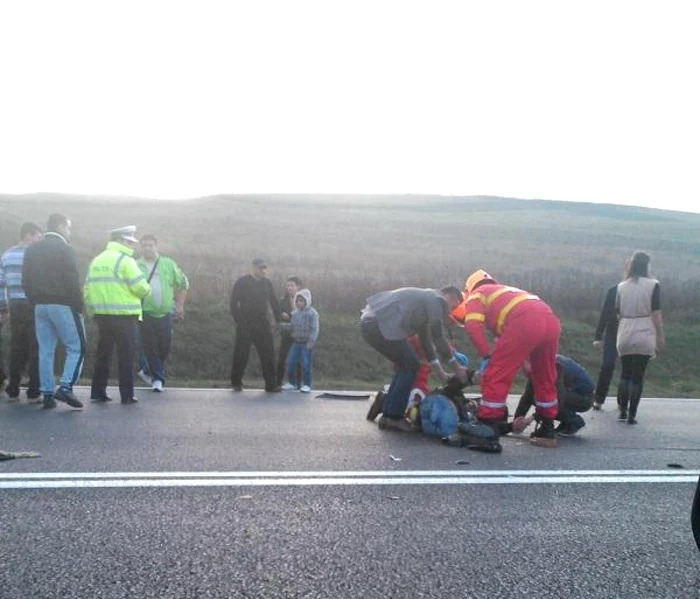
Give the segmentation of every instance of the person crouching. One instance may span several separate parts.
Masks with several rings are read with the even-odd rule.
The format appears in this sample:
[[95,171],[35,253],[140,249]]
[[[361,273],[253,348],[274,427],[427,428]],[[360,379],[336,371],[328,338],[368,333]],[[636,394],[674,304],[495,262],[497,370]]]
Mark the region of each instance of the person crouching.
[[310,393],[312,384],[312,353],[319,334],[319,314],[311,305],[312,297],[309,289],[301,289],[295,296],[295,309],[292,313],[290,323],[283,323],[282,327],[290,331],[293,342],[289,354],[287,370],[288,381],[281,389],[286,390],[296,390],[298,385],[297,374],[297,366],[301,360],[302,370],[302,384],[299,390],[304,393]]

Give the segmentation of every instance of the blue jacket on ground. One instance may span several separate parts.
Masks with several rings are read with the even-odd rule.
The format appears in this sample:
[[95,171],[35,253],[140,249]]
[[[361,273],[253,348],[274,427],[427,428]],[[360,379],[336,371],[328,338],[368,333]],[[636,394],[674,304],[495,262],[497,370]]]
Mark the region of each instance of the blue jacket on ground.
[[431,436],[444,437],[451,435],[457,432],[460,419],[456,406],[448,397],[439,393],[431,393],[420,402],[421,425],[423,432]]

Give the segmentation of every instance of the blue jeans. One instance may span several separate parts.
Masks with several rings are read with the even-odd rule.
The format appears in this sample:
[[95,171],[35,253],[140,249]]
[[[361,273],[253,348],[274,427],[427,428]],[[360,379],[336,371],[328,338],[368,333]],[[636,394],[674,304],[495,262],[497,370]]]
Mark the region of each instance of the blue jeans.
[[164,316],[159,318],[144,314],[140,327],[141,348],[147,364],[147,371],[154,381],[159,380],[164,383],[165,381],[165,362],[170,351],[172,335],[172,319],[170,313]]
[[361,321],[361,333],[364,340],[372,347],[395,364],[395,373],[388,391],[384,397],[382,411],[385,416],[392,419],[399,419],[404,416],[410,391],[420,366],[420,360],[411,346],[405,339],[397,340],[387,340],[382,335],[377,322],[374,318],[368,318]]
[[306,347],[306,343],[302,343],[294,342],[289,352],[288,367],[287,371],[289,383],[296,386],[298,385],[297,374],[297,365],[301,360],[302,372],[302,378],[303,384],[311,388],[312,382],[311,368],[312,366],[312,354],[313,350]]
[[82,371],[85,353],[85,338],[83,316],[68,306],[56,304],[37,304],[35,308],[35,324],[39,358],[40,389],[42,393],[53,393],[55,388],[54,364],[56,347],[59,340],[65,347],[66,356],[62,375],[60,379],[60,385],[71,388],[78,380]]

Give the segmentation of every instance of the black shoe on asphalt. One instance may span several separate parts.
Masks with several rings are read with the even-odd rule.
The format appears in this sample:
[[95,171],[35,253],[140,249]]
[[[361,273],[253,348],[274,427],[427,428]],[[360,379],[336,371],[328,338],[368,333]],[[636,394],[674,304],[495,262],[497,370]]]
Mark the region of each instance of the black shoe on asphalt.
[[[20,391],[18,387],[14,387],[9,385],[4,389],[7,394],[10,401],[15,401],[19,399],[19,397]],[[1,386],[0,389],[1,391]]]
[[628,415],[627,411],[622,411],[622,409],[619,413],[618,420],[623,421],[627,420],[628,416]]
[[138,399],[136,397],[132,397],[132,398],[123,399],[122,398],[121,403],[127,405],[131,404],[138,403]]
[[112,398],[106,395],[105,396],[99,397],[91,397],[91,402],[96,402],[94,403],[102,402],[104,403],[112,401]]
[[556,448],[558,444],[557,439],[552,420],[544,418],[541,418],[535,430],[531,435],[530,443],[536,446],[547,448]]
[[627,423],[633,425],[633,424],[637,424],[637,422],[636,418],[630,415],[627,420]]
[[59,387],[54,394],[54,399],[61,402],[65,403],[71,407],[76,408],[82,408],[83,404],[78,400],[71,389],[64,387]]
[[28,400],[33,401],[41,398],[41,392],[37,390],[36,391],[32,390],[27,390],[26,392],[26,396]]
[[367,413],[366,418],[369,421],[373,422],[382,411],[382,405],[383,399],[385,394],[381,391],[377,392],[373,402]]
[[282,390],[283,389],[279,386],[275,387],[269,388],[265,388],[265,392],[268,393],[280,393]]
[[232,387],[233,391],[238,392],[244,391],[243,390],[243,388],[242,384],[232,384]]
[[52,409],[57,407],[57,403],[53,397],[51,396],[44,396],[44,398],[42,408],[45,409]]

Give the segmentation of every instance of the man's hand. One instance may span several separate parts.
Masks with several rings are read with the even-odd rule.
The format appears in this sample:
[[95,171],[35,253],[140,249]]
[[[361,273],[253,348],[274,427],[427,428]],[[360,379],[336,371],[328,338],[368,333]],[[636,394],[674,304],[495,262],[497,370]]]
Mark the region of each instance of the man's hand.
[[281,320],[284,321],[288,321],[290,320],[290,316],[288,313],[284,312],[282,312],[281,315]]
[[468,382],[468,370],[464,367],[458,363],[454,363],[454,368],[455,374],[461,382],[465,383]]
[[180,306],[176,305],[173,316],[176,321],[180,321],[180,320],[184,319],[184,306]]

